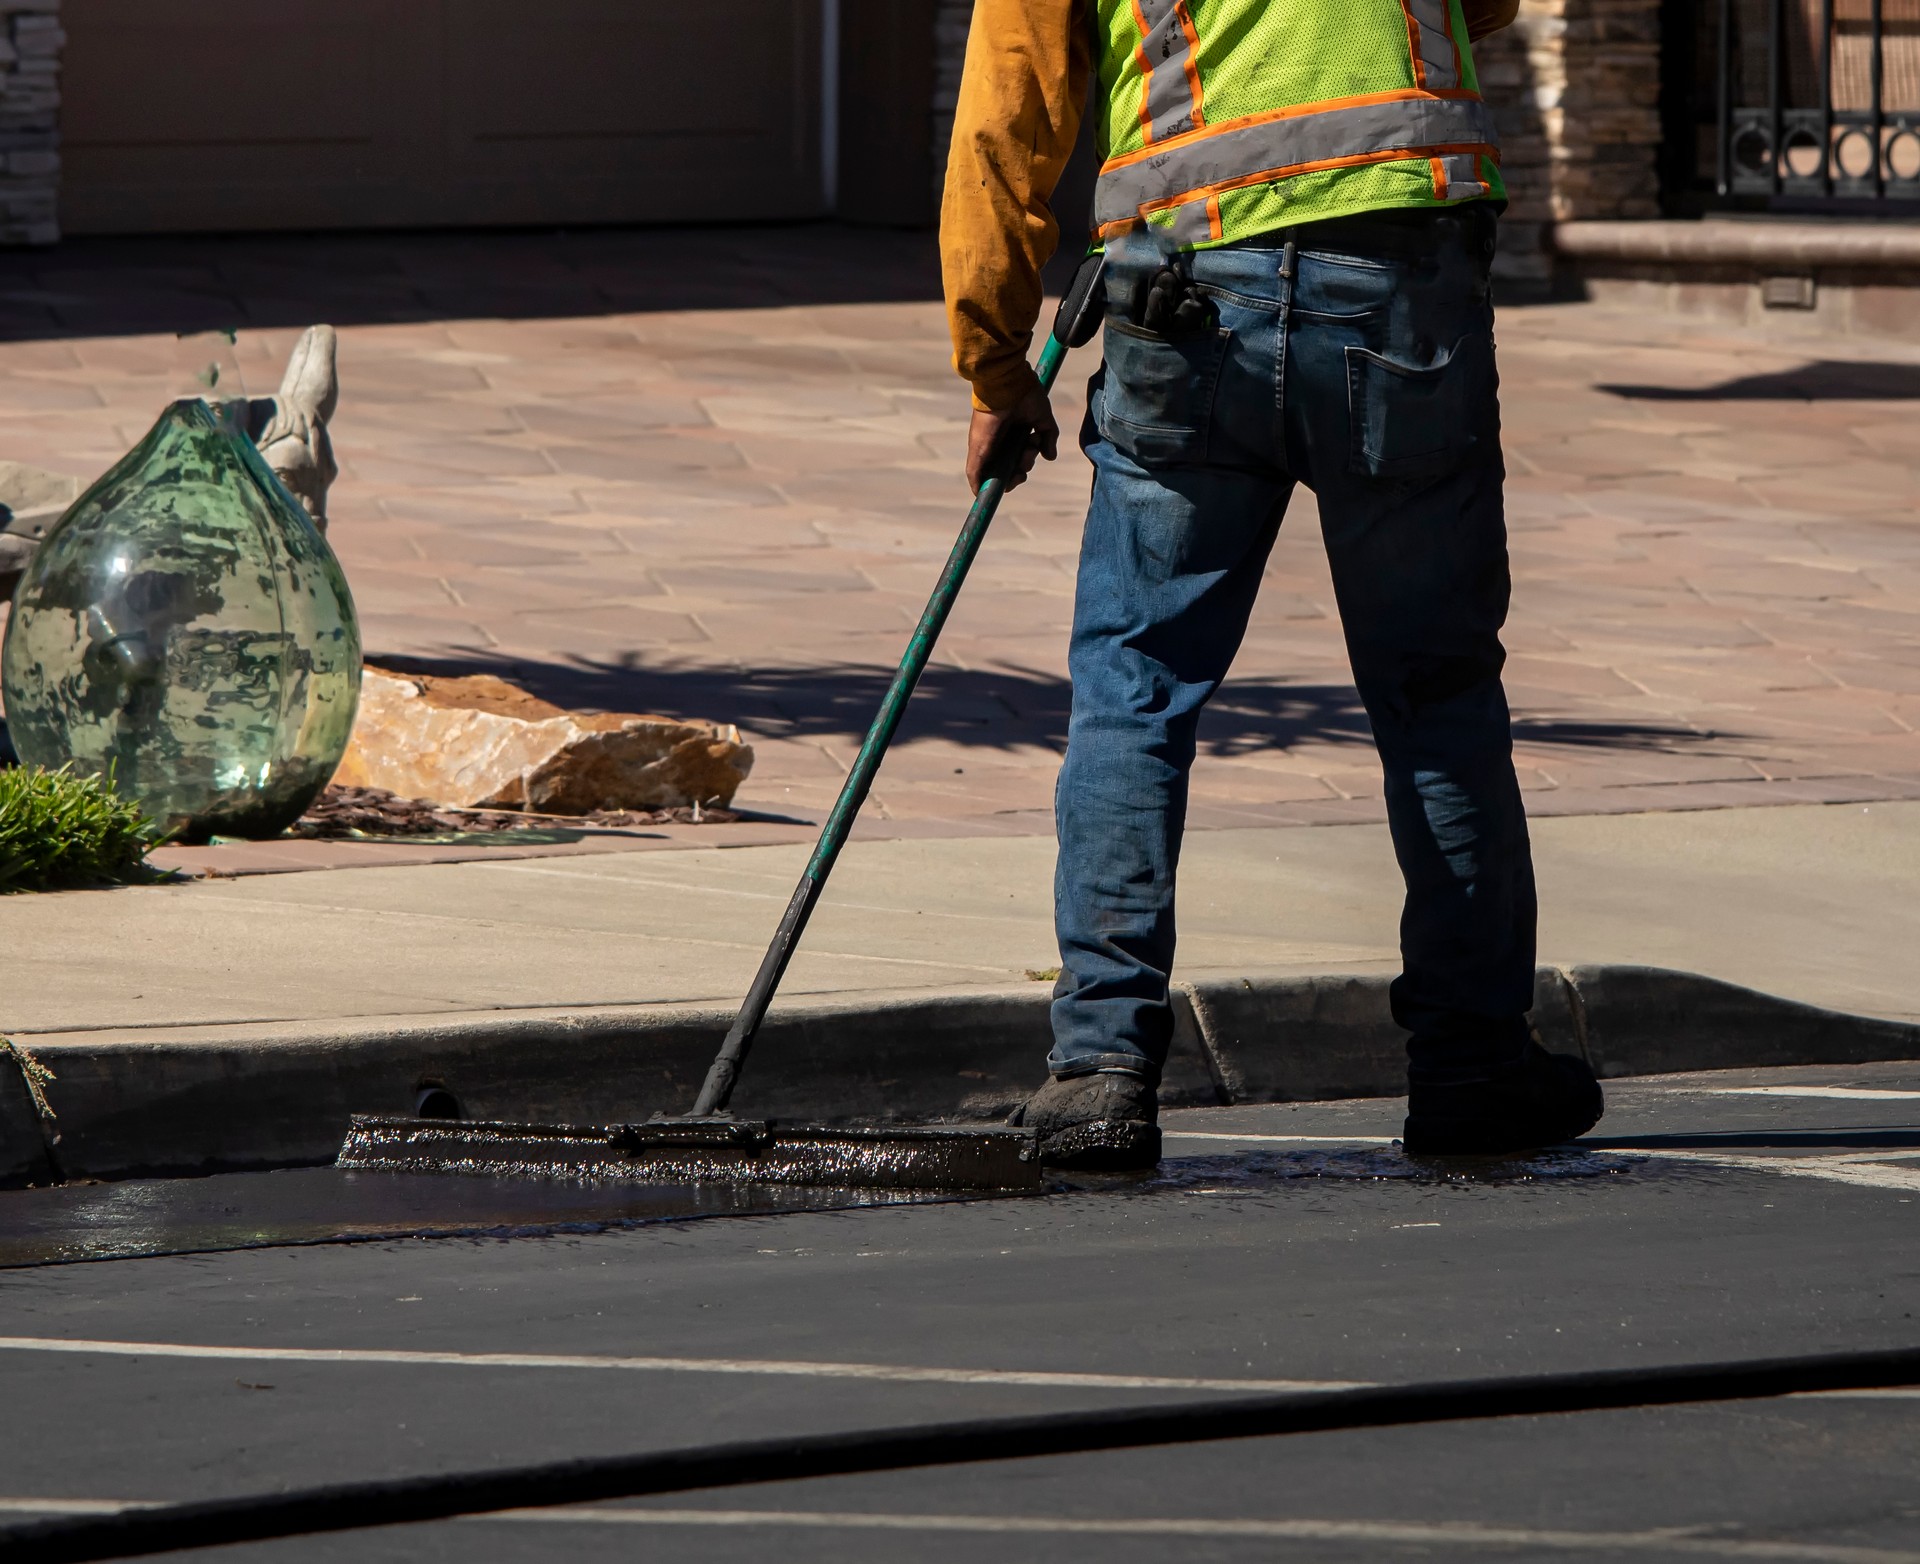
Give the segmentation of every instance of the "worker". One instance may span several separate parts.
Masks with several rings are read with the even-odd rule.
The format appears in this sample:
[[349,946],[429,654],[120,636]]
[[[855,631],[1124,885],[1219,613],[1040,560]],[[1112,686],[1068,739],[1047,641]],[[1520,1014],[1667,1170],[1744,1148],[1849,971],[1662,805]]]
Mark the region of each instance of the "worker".
[[1104,363],[1092,379],[1081,444],[1094,469],[1069,650],[1073,710],[1057,791],[1056,922],[1061,958],[1046,1082],[1016,1113],[1052,1165],[1127,1169],[1158,1161],[1157,1084],[1171,1038],[1175,883],[1198,720],[1234,658],[1295,483],[1314,491],[1351,664],[1383,766],[1385,807],[1407,891],[1391,1013],[1409,1035],[1408,1153],[1505,1154],[1562,1142],[1591,1128],[1603,1111],[1599,1086],[1582,1060],[1544,1051],[1529,1029],[1535,966],[1535,887],[1500,669],[1509,596],[1490,284],[1498,214],[1505,207],[1495,128],[1478,88],[1471,41],[1512,22],[1518,0],[975,0],[944,193],[940,246],[956,367],[974,393],[965,473],[976,490],[997,442],[1017,443],[1013,483],[1056,452],[1059,429],[1027,356],[1058,226],[1049,204],[1085,114],[1092,114],[1100,164],[1092,215],[1104,256]]

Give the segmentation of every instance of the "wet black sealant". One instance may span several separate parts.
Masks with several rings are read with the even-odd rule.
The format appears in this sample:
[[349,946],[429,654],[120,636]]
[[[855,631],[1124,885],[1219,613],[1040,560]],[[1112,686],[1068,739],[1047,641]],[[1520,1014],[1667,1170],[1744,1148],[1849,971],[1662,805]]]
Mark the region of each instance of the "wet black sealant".
[[355,1170],[328,1167],[56,1187],[0,1193],[0,1268],[284,1246],[423,1238],[505,1238],[594,1231],[710,1217],[845,1209],[950,1197],[928,1193],[810,1186],[715,1183],[646,1185],[629,1182],[509,1178]]
[[405,1173],[598,1181],[658,1188],[685,1184],[798,1185],[936,1192],[1035,1190],[1044,1186],[1040,1167],[1030,1159],[1032,1137],[1024,1131],[976,1126],[869,1127],[793,1126],[729,1118],[654,1120],[629,1125],[573,1126],[355,1116],[337,1161],[344,1168]]
[[1697,1180],[1741,1176],[1728,1169],[1624,1151],[1568,1147],[1516,1158],[1428,1159],[1409,1157],[1395,1144],[1170,1156],[1151,1174],[1053,1174],[1042,1191],[963,1192],[724,1182],[638,1184],[630,1180],[485,1177],[325,1168],[67,1186],[0,1193],[0,1269],[272,1247],[438,1238],[507,1239],[599,1232],[727,1216],[765,1216],[963,1200],[1079,1197],[1272,1196],[1328,1184],[1393,1182],[1486,1191],[1552,1186],[1603,1188],[1625,1179]]

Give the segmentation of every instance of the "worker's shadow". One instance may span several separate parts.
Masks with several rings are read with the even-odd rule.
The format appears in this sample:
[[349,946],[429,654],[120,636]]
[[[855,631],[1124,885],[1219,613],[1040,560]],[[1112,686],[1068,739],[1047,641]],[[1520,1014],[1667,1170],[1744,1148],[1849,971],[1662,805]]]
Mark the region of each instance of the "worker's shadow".
[[[470,655],[432,658],[368,656],[371,662],[397,671],[447,675],[487,672],[512,680],[543,698],[568,707],[736,722],[749,738],[857,741],[873,718],[892,676],[890,670],[848,666],[735,669],[621,660],[522,661],[477,650]],[[1071,688],[1064,677],[1016,668],[957,669],[935,666],[925,673],[895,742],[934,739],[985,749],[1065,749]],[[1283,750],[1310,743],[1372,748],[1371,726],[1352,685],[1299,684],[1257,679],[1229,679],[1202,717],[1200,753],[1222,757]],[[1518,716],[1514,737],[1530,746],[1697,752],[1720,737],[1678,727],[1627,721],[1572,721]]]

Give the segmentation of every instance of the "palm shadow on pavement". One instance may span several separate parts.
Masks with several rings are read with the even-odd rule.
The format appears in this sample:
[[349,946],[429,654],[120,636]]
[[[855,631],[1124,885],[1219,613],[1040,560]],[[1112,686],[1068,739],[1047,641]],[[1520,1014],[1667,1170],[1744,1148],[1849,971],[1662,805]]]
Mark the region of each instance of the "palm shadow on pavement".
[[[578,710],[647,712],[677,719],[735,722],[749,738],[856,741],[870,723],[892,676],[891,670],[851,665],[738,668],[700,664],[578,659],[547,661],[478,650],[437,657],[368,654],[368,661],[396,672],[449,676],[487,672],[516,683],[543,699]],[[1067,735],[1071,685],[1064,676],[1011,667],[960,669],[935,665],[926,671],[895,743],[929,738],[998,751],[1033,746],[1063,751]],[[1371,750],[1371,726],[1352,685],[1301,683],[1251,677],[1229,679],[1201,720],[1200,753],[1224,758],[1315,743]],[[1665,724],[1520,715],[1514,721],[1515,742],[1573,749],[1707,753],[1714,742],[1739,737]]]
[[1808,401],[1857,400],[1887,401],[1920,399],[1920,363],[1872,361],[1818,360],[1790,369],[1744,376],[1710,386],[1689,388],[1666,385],[1628,384],[1598,384],[1597,390],[1622,398],[1652,401]]

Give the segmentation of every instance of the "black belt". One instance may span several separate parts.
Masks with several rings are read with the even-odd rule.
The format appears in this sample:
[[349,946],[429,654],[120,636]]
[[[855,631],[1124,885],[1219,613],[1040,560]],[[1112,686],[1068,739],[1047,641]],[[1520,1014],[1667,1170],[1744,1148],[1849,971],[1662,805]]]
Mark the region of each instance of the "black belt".
[[1335,249],[1349,253],[1413,256],[1429,254],[1449,228],[1481,241],[1491,240],[1505,202],[1478,199],[1456,205],[1391,208],[1297,224],[1273,230],[1217,248],[1275,250],[1291,245],[1299,249]]
[[[1384,209],[1274,229],[1216,249],[1283,252],[1281,276],[1294,276],[1294,255],[1301,250],[1330,250],[1352,255],[1414,260],[1432,255],[1450,237],[1458,236],[1483,259],[1493,255],[1498,215],[1505,203],[1479,199],[1457,205]],[[1157,335],[1175,335],[1202,329],[1218,320],[1212,301],[1190,276],[1183,256],[1138,278],[1128,299],[1107,298],[1109,311]]]

